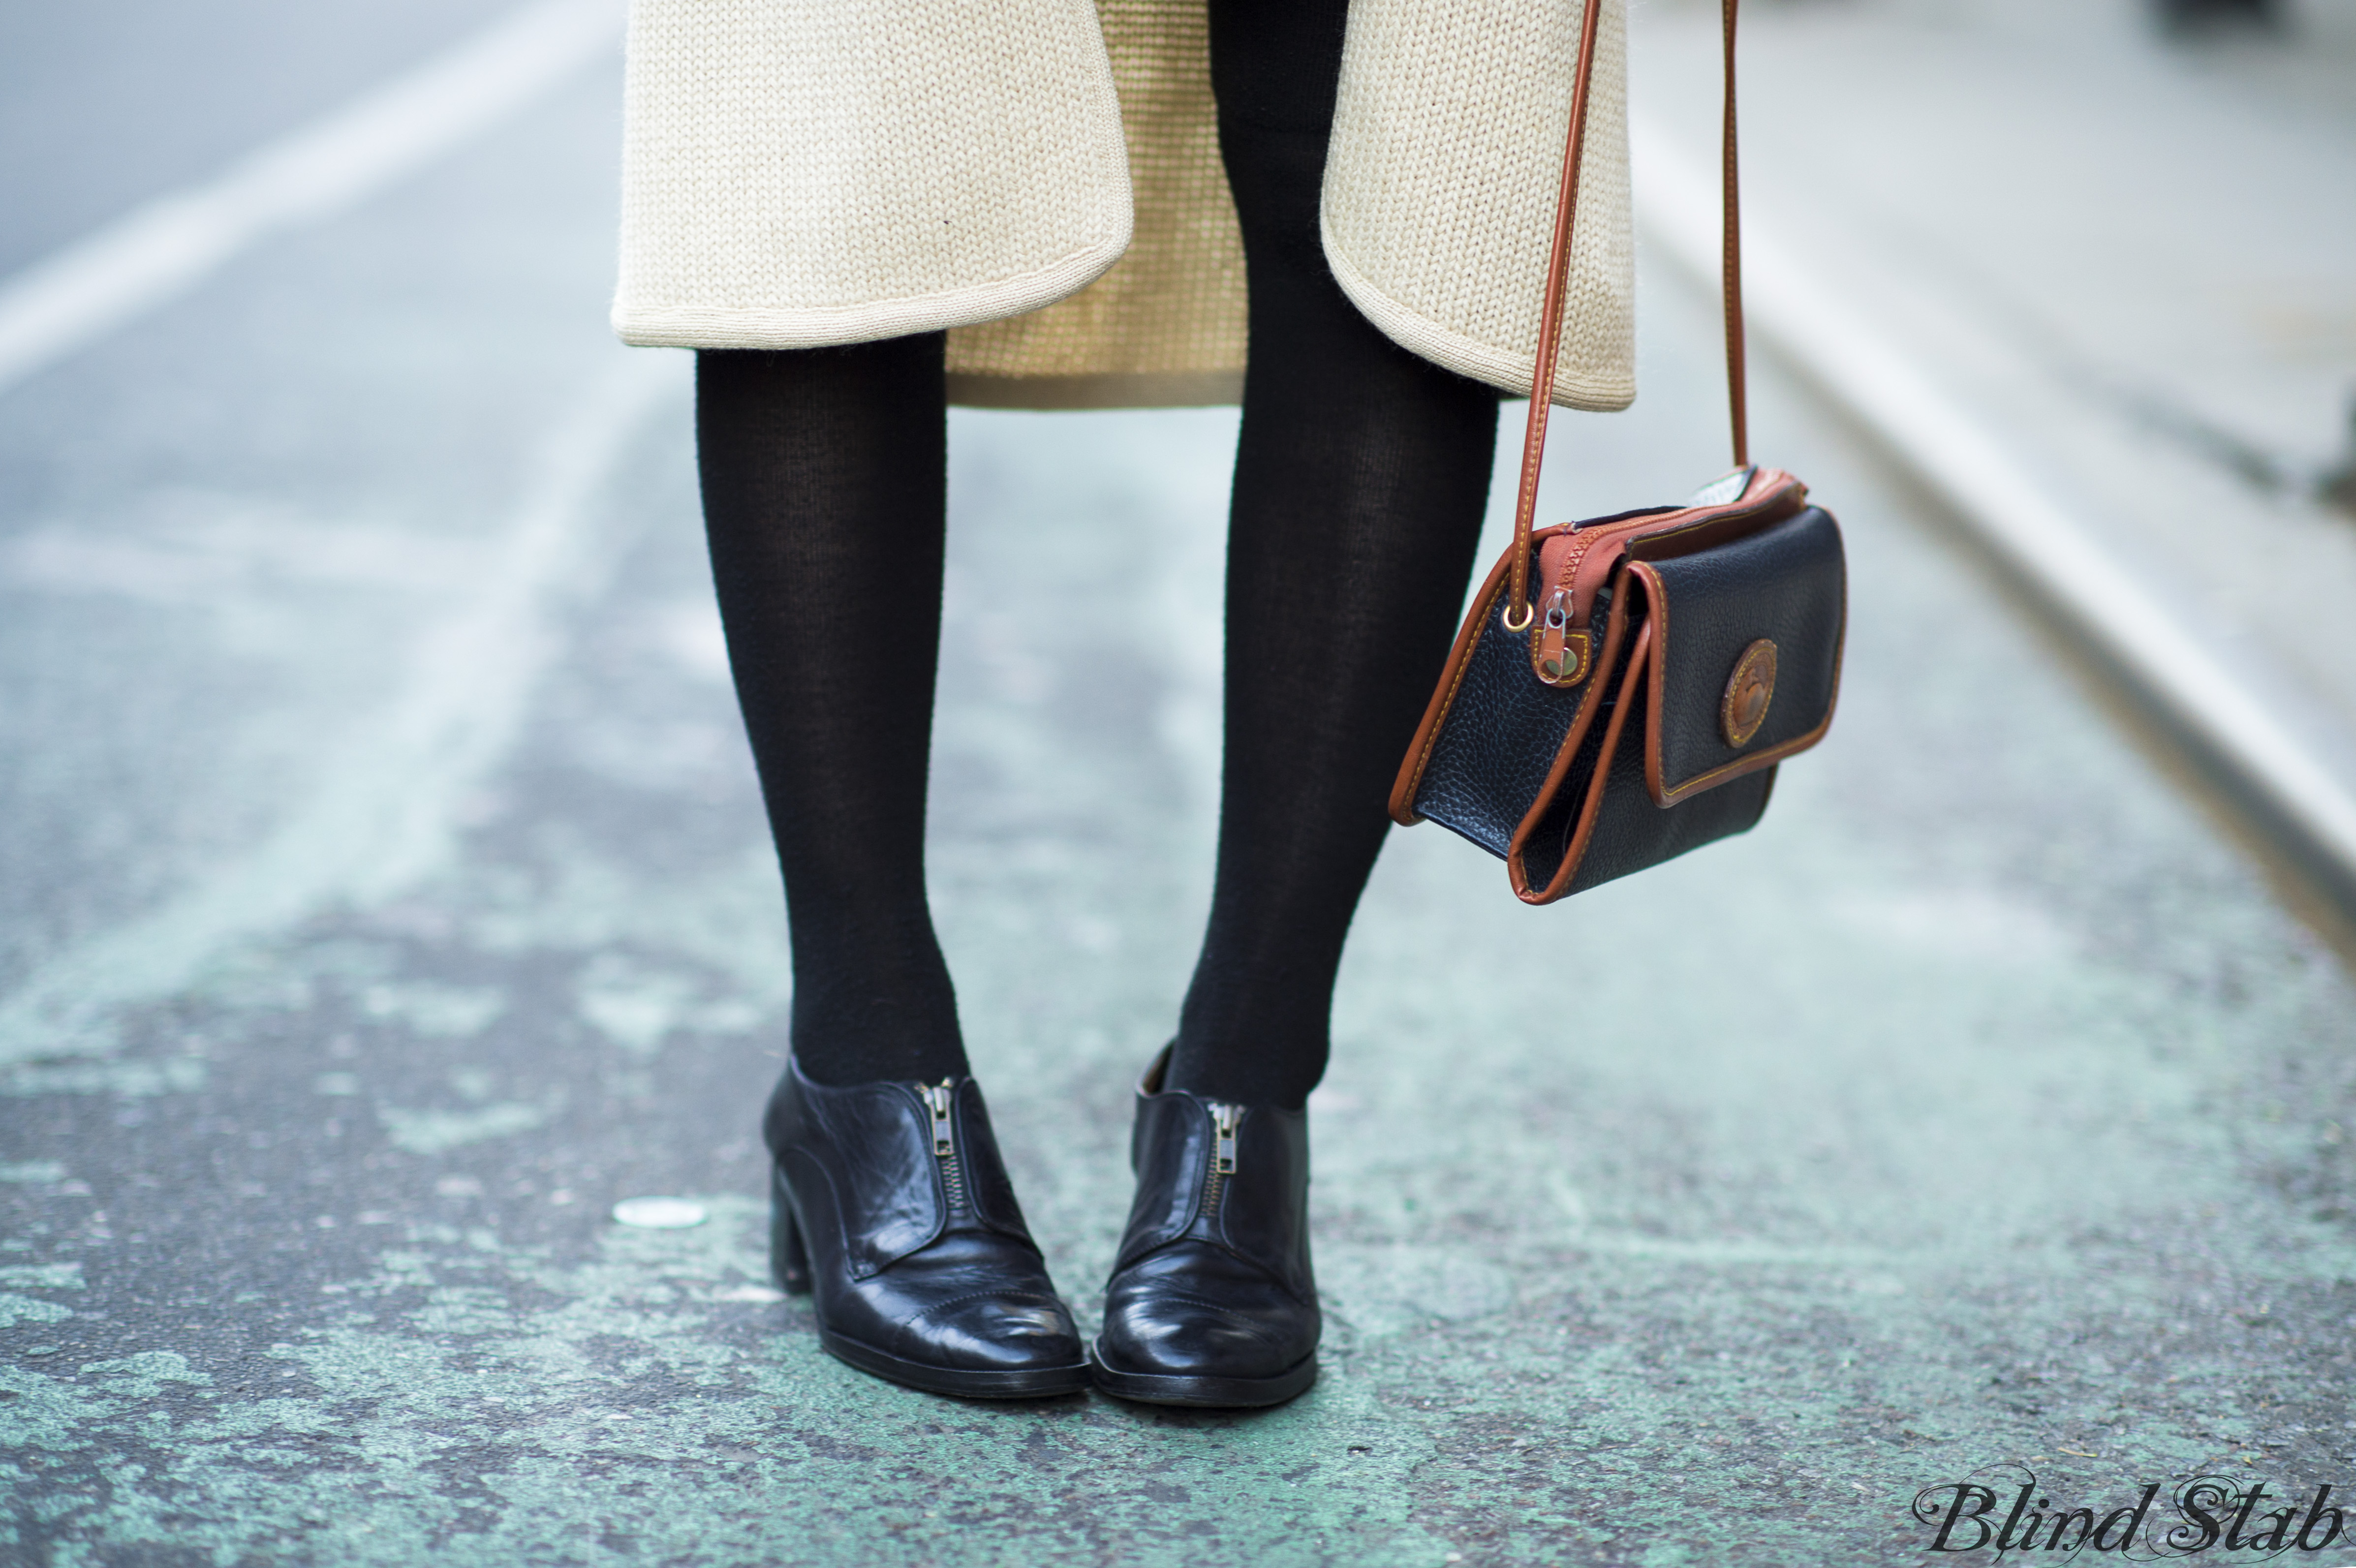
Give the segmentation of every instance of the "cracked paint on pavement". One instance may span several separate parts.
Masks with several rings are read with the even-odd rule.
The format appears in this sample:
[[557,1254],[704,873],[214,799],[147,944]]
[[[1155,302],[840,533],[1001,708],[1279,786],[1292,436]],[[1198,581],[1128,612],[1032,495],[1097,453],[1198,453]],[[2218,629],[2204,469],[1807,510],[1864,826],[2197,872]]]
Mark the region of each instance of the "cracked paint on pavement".
[[[1883,1563],[1923,1559],[1917,1490],[2011,1462],[2087,1500],[2207,1470],[2356,1490],[2348,1330],[2356,1318],[2356,1008],[2348,976],[1873,465],[1786,385],[1762,386],[1760,447],[1809,478],[1850,530],[1856,626],[1833,740],[1787,768],[1762,830],[1555,910],[1517,906],[1495,864],[1432,827],[1394,836],[1357,925],[1339,1005],[1336,1069],[1312,1105],[1317,1264],[1332,1316],[1321,1383],[1265,1414],[1151,1411],[1091,1396],[1005,1408],[923,1397],[839,1367],[766,1277],[755,1120],[784,1039],[784,915],[725,672],[696,522],[684,362],[600,341],[605,198],[545,179],[563,146],[610,133],[602,81],[285,261],[366,295],[384,253],[410,257],[445,327],[364,357],[290,326],[220,396],[304,400],[330,456],[294,476],[270,420],[151,480],[54,434],[136,367],[210,352],[207,323],[181,324],[0,406],[9,501],[0,663],[42,698],[4,717],[18,840],[0,977],[2,1555],[29,1563]],[[1232,413],[959,416],[931,871],[975,1055],[1034,1230],[1085,1321],[1124,1216],[1130,1083],[1171,1025],[1205,906],[1215,802],[1220,527]],[[1646,403],[1622,419],[1566,418],[1550,512],[1601,511],[1687,488],[1713,455],[1709,324],[1690,300],[1647,278]],[[675,1232],[616,1226],[611,1204],[648,1193],[694,1198],[710,1219]],[[246,322],[291,274],[261,262],[220,284],[219,318]],[[499,266],[418,262],[419,234],[504,235]],[[166,446],[184,411],[132,403],[121,440]]]

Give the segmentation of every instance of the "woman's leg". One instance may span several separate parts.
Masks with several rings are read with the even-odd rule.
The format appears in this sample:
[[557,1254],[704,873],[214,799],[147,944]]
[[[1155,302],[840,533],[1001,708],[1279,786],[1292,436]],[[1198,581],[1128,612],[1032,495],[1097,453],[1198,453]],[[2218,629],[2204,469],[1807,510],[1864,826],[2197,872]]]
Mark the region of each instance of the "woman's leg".
[[1454,634],[1483,511],[1494,456],[1497,394],[1392,345],[1341,293],[1322,253],[1317,208],[1338,72],[1345,0],[1211,0],[1213,71],[1226,163],[1242,223],[1248,274],[1250,351],[1232,506],[1227,589],[1225,765],[1216,883],[1206,937],[1183,1008],[1169,1083],[1215,1099],[1298,1107],[1326,1064],[1331,994],[1348,924],[1387,827],[1387,795]]
[[951,984],[928,914],[923,860],[927,763],[944,572],[946,457],[942,334],[929,334],[840,348],[797,351],[706,351],[698,356],[699,459],[710,548],[731,661],[785,879],[793,963],[792,1046],[804,1072],[821,1084],[946,1078],[967,1071]]
[[1385,834],[1387,789],[1448,646],[1477,539],[1493,455],[1495,395],[1395,347],[1364,319],[1335,285],[1319,245],[1318,201],[1339,61],[1344,0],[1211,0],[1213,69],[1225,158],[1242,222],[1250,291],[1250,355],[1232,508],[1227,593],[1226,738],[1220,844],[1212,915],[1169,1064],[1142,1083],[1133,1145],[1138,1190],[1108,1291],[1095,1356],[1097,1386],[1122,1398],[1183,1405],[1257,1406],[1291,1399],[1314,1381],[1321,1327],[1307,1229],[1308,1140],[1303,1104],[1327,1058],[1330,996],[1350,917]]
[[969,1397],[1013,1398],[1072,1393],[1089,1377],[1077,1331],[1025,1230],[961,1047],[951,987],[928,914],[921,854],[943,571],[946,456],[942,336],[937,334],[834,350],[703,353],[698,362],[700,466],[714,574],[738,690],[785,875],[794,967],[793,1057],[766,1108],[764,1134],[772,1154],[772,1270],[783,1286],[811,1294],[822,1345],[852,1366],[926,1390]]

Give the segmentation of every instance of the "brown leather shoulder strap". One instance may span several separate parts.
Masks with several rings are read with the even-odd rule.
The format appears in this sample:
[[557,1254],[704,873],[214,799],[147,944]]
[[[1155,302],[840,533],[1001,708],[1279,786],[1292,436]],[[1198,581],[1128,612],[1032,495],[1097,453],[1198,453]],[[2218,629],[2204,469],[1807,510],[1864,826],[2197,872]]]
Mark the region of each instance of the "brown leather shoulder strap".
[[[1529,592],[1530,544],[1564,311],[1601,0],[1585,0],[1567,142],[1550,251],[1515,517],[1515,539],[1505,615],[1509,628],[1518,631],[1535,617]],[[1723,190],[1722,289],[1735,466],[1747,466],[1746,373],[1741,299],[1735,98],[1735,0],[1721,0],[1724,49],[1722,170]]]
[[1528,592],[1529,545],[1555,377],[1570,257],[1586,121],[1591,95],[1592,67],[1599,29],[1601,0],[1585,0],[1568,133],[1534,366],[1533,382],[1515,517],[1515,541],[1505,613],[1508,628],[1518,631],[1536,614]]
[[1722,215],[1721,282],[1734,466],[1748,466],[1745,331],[1743,319],[1737,138],[1736,79],[1736,0],[1722,0],[1723,71],[1722,107]]

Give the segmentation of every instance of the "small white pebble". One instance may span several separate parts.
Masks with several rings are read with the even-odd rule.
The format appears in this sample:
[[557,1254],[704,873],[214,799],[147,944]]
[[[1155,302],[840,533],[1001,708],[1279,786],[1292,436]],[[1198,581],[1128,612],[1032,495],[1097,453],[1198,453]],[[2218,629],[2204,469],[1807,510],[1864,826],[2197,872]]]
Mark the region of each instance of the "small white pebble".
[[663,1229],[689,1228],[702,1223],[708,1217],[704,1206],[687,1200],[667,1197],[639,1197],[622,1200],[614,1206],[611,1217],[619,1223],[640,1228]]

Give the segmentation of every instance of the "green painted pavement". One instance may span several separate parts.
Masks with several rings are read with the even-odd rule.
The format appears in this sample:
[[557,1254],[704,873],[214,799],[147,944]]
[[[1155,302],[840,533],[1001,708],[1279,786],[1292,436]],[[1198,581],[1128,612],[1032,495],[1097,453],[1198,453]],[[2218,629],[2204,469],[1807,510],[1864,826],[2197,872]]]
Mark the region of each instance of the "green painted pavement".
[[[16,997],[74,962],[112,987],[16,1014],[0,1087],[2,1560],[32,1563],[1886,1563],[1938,1561],[1908,1509],[1920,1488],[2018,1463],[2072,1508],[2206,1472],[2356,1491],[2349,1328],[2356,1319],[2356,1008],[2345,969],[2109,725],[2046,646],[1922,525],[1914,502],[1780,382],[1762,386],[1760,450],[1809,477],[1850,530],[1855,628],[1834,737],[1787,770],[1760,832],[1552,910],[1517,906],[1496,864],[1433,827],[1394,836],[1360,916],[1338,1006],[1336,1068],[1312,1104],[1317,1264],[1332,1316],[1321,1384],[1265,1414],[1159,1413],[1094,1397],[1002,1408],[922,1397],[840,1368],[765,1279],[755,1117],[783,1040],[782,913],[707,601],[679,363],[594,347],[522,376],[545,455],[498,470],[522,502],[479,550],[428,549],[450,525],[431,487],[372,501],[415,579],[324,601],[302,580],[253,587],[242,619],[84,597],[68,631],[0,639],[11,681],[64,680],[34,655],[134,627],[182,671],[189,726],[234,711],[248,743],[208,759],[164,713],[120,744],[251,810],[205,844],[155,834],[155,888],[61,936],[21,916]],[[1128,1085],[1171,1025],[1205,901],[1216,768],[1218,537],[1231,413],[959,416],[931,872],[973,1046],[1033,1228],[1085,1318],[1125,1213]],[[1629,416],[1567,420],[1548,513],[1606,510],[1683,493],[1716,459],[1708,323],[1674,287],[1647,279],[1646,400]],[[698,1197],[710,1221],[672,1232],[615,1226],[609,1205],[644,1193]],[[149,971],[118,933],[137,920],[177,945]],[[561,299],[593,325],[598,266],[577,262]],[[351,732],[357,741],[289,783],[280,760]],[[422,375],[388,406],[418,420],[445,384]],[[10,593],[48,593],[18,557]],[[518,132],[518,178],[546,149]]]

